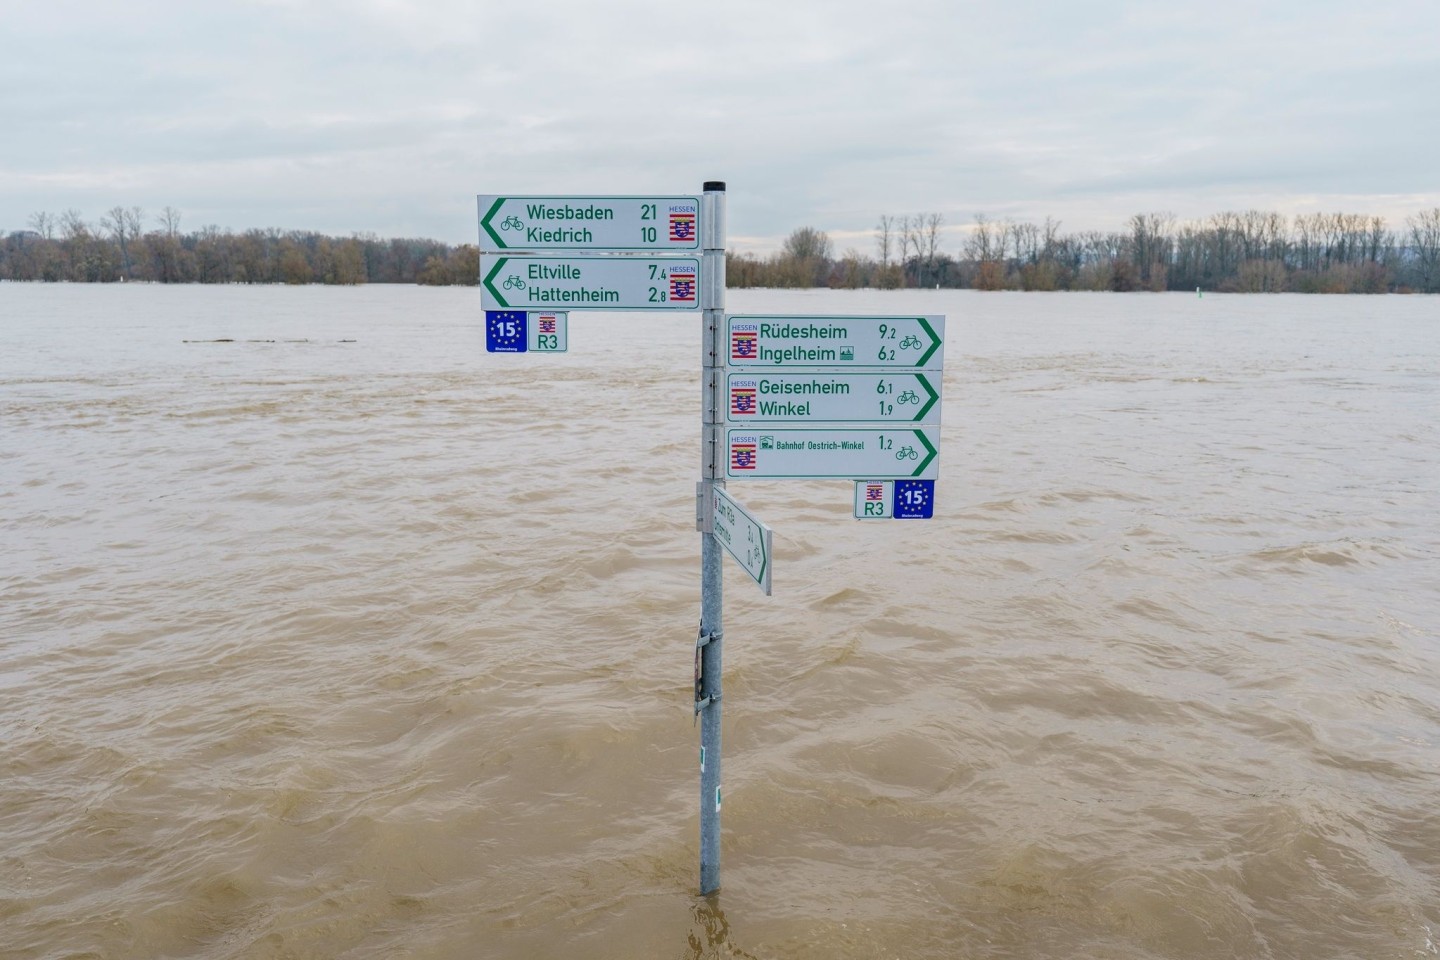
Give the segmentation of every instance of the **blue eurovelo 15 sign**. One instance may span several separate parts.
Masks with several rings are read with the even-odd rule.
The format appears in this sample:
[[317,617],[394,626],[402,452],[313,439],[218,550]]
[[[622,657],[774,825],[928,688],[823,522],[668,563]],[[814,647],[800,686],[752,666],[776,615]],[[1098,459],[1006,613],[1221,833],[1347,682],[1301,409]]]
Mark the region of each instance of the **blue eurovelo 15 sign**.
[[894,487],[893,498],[893,516],[897,519],[929,519],[933,517],[935,480],[897,480]]
[[500,311],[486,310],[485,314],[486,322],[486,352],[528,352],[528,320],[526,311]]

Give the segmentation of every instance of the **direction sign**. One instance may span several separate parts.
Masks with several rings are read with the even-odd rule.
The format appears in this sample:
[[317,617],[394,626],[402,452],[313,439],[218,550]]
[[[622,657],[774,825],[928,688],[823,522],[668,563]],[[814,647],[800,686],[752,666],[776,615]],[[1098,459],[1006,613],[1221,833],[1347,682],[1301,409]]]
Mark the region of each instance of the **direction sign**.
[[717,486],[713,488],[713,536],[761,588],[766,595],[771,595],[772,530],[756,519],[737,501],[730,497],[724,489]]
[[726,479],[828,478],[913,479],[935,479],[938,475],[939,425],[926,425],[912,428],[864,427],[799,429],[754,427],[726,429]]
[[479,195],[480,252],[559,250],[594,251],[686,251],[699,249],[699,198],[691,196],[519,196]]
[[482,258],[482,302],[486,310],[544,310],[569,309],[602,310],[691,310],[699,308],[699,258],[622,256],[612,257],[503,257]]
[[728,365],[732,368],[816,367],[893,368],[939,371],[943,365],[944,316],[915,316],[727,315]]
[[941,379],[933,374],[813,370],[809,372],[756,372],[730,373],[727,378],[727,421],[738,424],[762,421],[787,422],[882,422],[939,422]]

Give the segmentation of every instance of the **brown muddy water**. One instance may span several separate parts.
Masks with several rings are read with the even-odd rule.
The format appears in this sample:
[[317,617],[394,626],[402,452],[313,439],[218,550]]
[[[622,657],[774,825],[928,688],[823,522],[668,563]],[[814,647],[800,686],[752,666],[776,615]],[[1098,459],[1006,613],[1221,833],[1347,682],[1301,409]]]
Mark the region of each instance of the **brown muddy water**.
[[942,469],[934,521],[854,522],[848,482],[737,482],[729,489],[775,530],[774,597],[765,598],[727,558],[723,891],[698,899],[697,744],[690,702],[699,569],[692,503],[699,456],[699,318],[574,313],[566,356],[487,356],[475,290],[0,286],[0,958],[24,958],[1415,958],[1440,954],[1440,304],[1432,298],[731,291],[732,311],[947,314]]

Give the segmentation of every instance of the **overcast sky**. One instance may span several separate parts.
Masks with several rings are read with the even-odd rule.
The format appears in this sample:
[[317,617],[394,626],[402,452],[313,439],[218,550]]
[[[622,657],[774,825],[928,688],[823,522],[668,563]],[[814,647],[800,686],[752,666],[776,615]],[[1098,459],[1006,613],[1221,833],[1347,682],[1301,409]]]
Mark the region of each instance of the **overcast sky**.
[[1057,217],[1064,231],[1119,228],[1133,212],[1171,211],[1183,220],[1229,209],[1332,210],[1386,215],[1395,228],[1413,211],[1440,205],[1440,0],[1201,2],[837,0],[691,3],[603,0],[0,0],[0,229],[21,229],[33,212],[76,209],[92,221],[115,205],[181,209],[182,229],[270,227],[475,241],[477,193],[694,193],[707,178],[728,181],[731,247],[765,252],[798,225],[828,230],[838,248],[874,253],[873,228],[881,214],[944,213],[952,248],[976,213],[1019,220]]

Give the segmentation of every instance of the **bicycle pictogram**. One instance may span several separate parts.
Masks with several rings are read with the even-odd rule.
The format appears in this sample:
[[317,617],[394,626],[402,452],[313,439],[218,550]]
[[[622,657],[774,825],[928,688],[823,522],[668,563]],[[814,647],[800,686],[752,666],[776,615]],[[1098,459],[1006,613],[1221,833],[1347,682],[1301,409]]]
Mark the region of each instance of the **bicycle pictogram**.
[[914,390],[906,390],[897,397],[898,404],[919,404],[919,398]]
[[500,225],[501,229],[506,231],[513,230],[519,230],[524,228],[524,224],[517,216],[511,215],[505,218]]
[[914,335],[908,335],[899,342],[900,349],[919,349],[921,346],[921,341],[919,337]]
[[511,275],[506,277],[502,283],[503,289],[524,289],[526,285],[524,280],[518,276]]
[[896,460],[911,460],[919,458],[919,454],[912,446],[906,445],[896,452]]

